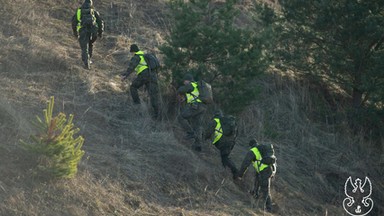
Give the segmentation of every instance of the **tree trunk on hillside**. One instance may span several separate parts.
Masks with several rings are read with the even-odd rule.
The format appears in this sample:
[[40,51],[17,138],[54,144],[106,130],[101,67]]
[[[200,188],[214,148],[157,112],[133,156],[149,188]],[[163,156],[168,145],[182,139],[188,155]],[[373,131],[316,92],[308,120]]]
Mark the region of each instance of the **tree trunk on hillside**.
[[355,69],[353,80],[352,93],[352,110],[350,114],[350,118],[349,119],[351,128],[355,134],[361,129],[360,124],[361,126],[361,119],[362,115],[361,111],[362,103],[363,91],[361,90],[362,86],[362,73],[360,68],[361,67],[356,64]]
[[355,110],[359,109],[362,105],[363,90],[361,90],[362,86],[362,73],[363,73],[360,66],[355,66],[355,71],[353,79],[352,94],[352,105]]
[[358,90],[360,89],[356,87],[353,87],[352,98],[352,105],[355,110],[360,108],[362,105],[362,98],[363,94],[362,91]]

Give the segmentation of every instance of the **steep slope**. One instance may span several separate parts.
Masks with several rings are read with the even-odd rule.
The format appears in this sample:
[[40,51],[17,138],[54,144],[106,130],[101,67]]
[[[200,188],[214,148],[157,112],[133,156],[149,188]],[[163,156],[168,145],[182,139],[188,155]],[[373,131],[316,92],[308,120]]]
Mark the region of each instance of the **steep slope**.
[[[262,215],[258,203],[247,194],[252,182],[252,170],[248,171],[243,182],[233,183],[228,170],[222,168],[218,152],[207,142],[202,153],[197,154],[189,149],[191,144],[180,139],[180,129],[172,116],[159,123],[154,122],[149,118],[147,102],[136,108],[127,92],[128,83],[122,83],[117,76],[125,69],[129,57],[128,48],[131,43],[138,43],[145,50],[157,51],[157,46],[163,42],[169,22],[166,18],[167,7],[163,1],[134,1],[94,2],[106,21],[106,32],[104,38],[96,42],[93,69],[89,71],[82,68],[78,43],[72,36],[69,22],[78,4],[74,2],[58,1],[2,1],[0,10],[6,19],[1,20],[0,35],[0,74],[1,95],[0,102],[0,215]],[[246,110],[240,118],[241,136],[232,156],[238,166],[247,150],[246,144],[249,137],[256,136],[261,140],[274,137],[279,164],[278,174],[273,182],[272,193],[278,208],[272,215],[340,215],[345,214],[341,206],[344,182],[349,175],[359,175],[367,166],[378,195],[382,193],[383,186],[379,179],[383,174],[378,165],[367,159],[355,160],[357,151],[347,150],[341,151],[338,146],[362,146],[364,141],[345,136],[313,124],[300,109],[300,105],[308,100],[311,86],[300,87],[288,78],[278,78],[271,76],[257,82],[265,87],[260,100]],[[48,180],[35,174],[35,157],[18,148],[18,139],[24,139],[35,130],[30,123],[35,115],[40,115],[46,100],[52,95],[56,96],[56,110],[75,114],[75,121],[86,141],[84,145],[85,155],[80,165],[78,175],[72,180]],[[168,93],[166,88],[162,86],[161,93]],[[380,196],[376,195],[376,201],[380,201]],[[144,101],[149,100],[142,94]]]

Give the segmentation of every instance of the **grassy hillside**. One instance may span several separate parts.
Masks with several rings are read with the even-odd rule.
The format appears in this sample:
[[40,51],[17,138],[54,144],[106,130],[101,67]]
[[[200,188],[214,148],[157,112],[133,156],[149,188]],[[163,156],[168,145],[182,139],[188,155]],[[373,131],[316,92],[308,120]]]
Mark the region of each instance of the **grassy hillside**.
[[[95,5],[105,19],[106,29],[104,37],[95,43],[93,69],[89,71],[82,68],[79,46],[71,31],[70,22],[79,1],[0,0],[2,17],[0,24],[0,94],[0,215],[326,215],[346,215],[341,204],[345,197],[343,187],[348,176],[364,177],[369,175],[374,188],[375,215],[383,214],[382,206],[384,186],[382,181],[384,160],[381,149],[376,149],[362,136],[351,135],[348,131],[330,124],[315,122],[306,114],[322,99],[315,86],[299,82],[293,78],[274,71],[257,81],[263,88],[259,99],[239,116],[241,136],[231,155],[238,167],[247,151],[247,140],[254,135],[260,140],[275,143],[278,160],[278,173],[272,184],[272,195],[277,207],[273,214],[264,213],[257,208],[260,204],[247,193],[251,186],[253,173],[250,168],[242,182],[233,182],[229,171],[222,168],[218,151],[207,142],[203,147],[203,152],[198,154],[191,150],[191,144],[181,139],[181,130],[171,114],[161,122],[153,122],[149,116],[147,103],[134,107],[127,92],[130,81],[122,83],[118,75],[127,68],[129,44],[136,43],[146,51],[158,52],[157,46],[163,43],[171,22],[167,17],[168,8],[164,1],[95,1]],[[46,101],[52,94],[56,99],[56,112],[74,113],[75,121],[85,139],[84,149],[85,153],[76,178],[69,180],[50,180],[36,174],[36,157],[19,148],[18,140],[26,138],[35,131],[31,123],[35,115],[40,115]],[[167,94],[167,88],[162,85],[161,90],[163,95]],[[166,97],[164,97],[163,105],[168,108]],[[146,94],[141,94],[142,98],[147,102]]]

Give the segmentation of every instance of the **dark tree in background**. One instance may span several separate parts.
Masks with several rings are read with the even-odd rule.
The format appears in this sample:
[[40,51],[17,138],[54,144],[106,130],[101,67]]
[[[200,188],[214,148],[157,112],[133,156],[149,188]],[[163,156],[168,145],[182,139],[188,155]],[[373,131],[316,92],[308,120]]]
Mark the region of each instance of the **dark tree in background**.
[[187,2],[176,0],[171,2],[172,8],[172,15],[174,19],[173,27],[167,40],[167,44],[161,47],[161,50],[165,56],[164,61],[165,66],[171,73],[172,81],[174,85],[179,85],[184,74],[188,72],[193,74],[198,79],[203,79],[210,83],[214,90],[214,97],[216,102],[228,111],[233,112],[239,111],[246,105],[253,101],[257,93],[257,87],[254,83],[255,78],[267,70],[269,58],[267,38],[271,38],[267,31],[264,31],[264,27],[251,16],[247,17],[251,24],[242,22],[239,18],[241,16],[245,17],[244,14],[239,13],[234,0],[228,0],[224,2],[218,2],[202,0],[196,0]]
[[[277,17],[274,21],[281,29],[276,49],[281,65],[284,69],[288,68],[298,74],[309,74],[330,85],[334,85],[340,88],[350,96],[350,112],[353,126],[361,125],[369,127],[371,125],[362,125],[368,122],[375,126],[383,125],[384,81],[384,1],[380,0],[365,1],[361,0],[317,0],[313,1],[299,0],[283,0]],[[376,117],[381,114],[381,118]]]

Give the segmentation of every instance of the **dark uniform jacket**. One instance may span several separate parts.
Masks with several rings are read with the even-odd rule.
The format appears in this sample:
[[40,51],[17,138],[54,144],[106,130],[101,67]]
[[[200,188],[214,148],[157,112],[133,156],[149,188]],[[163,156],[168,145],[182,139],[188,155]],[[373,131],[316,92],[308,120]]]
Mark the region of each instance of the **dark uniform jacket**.
[[255,155],[252,151],[248,151],[248,152],[243,160],[242,164],[239,170],[238,175],[240,177],[242,177],[247,169],[256,159]]
[[[85,30],[93,32],[97,32],[100,37],[103,34],[104,30],[104,22],[100,15],[98,11],[94,10],[94,15],[96,19],[96,23],[97,25],[92,29],[86,29],[82,28],[79,30]],[[76,36],[78,36],[77,27],[78,23],[77,16],[77,9],[76,12],[72,18],[72,26],[73,34]]]
[[190,84],[184,85],[178,88],[177,93],[178,94],[183,94],[185,95],[187,93],[191,93],[194,89],[194,88],[192,84],[193,83],[188,83]]
[[[196,98],[196,102],[187,103],[187,98],[186,94],[188,93],[192,93],[195,89],[191,82],[178,88],[177,93],[176,91],[177,94],[185,96],[185,102],[186,103],[181,106],[181,116],[186,119],[193,118],[197,116],[198,115],[203,114],[204,111],[205,113],[206,108],[204,104],[202,102],[198,102]],[[199,127],[201,127],[201,134],[203,129],[202,126],[202,121],[203,121],[202,117],[200,118],[198,122]]]
[[[243,177],[242,176],[249,166],[250,165],[256,160],[256,157],[254,153],[250,150],[249,150],[244,159],[243,160],[243,161],[238,174],[239,174],[239,177]],[[256,145],[258,146],[253,146],[251,149],[255,147],[257,147],[262,156],[264,151],[265,153],[264,146],[262,145]],[[263,160],[261,160],[261,163],[263,163]],[[272,168],[268,168],[267,170],[271,169]],[[271,165],[270,167],[272,167]]]
[[[233,148],[236,142],[237,130],[236,130],[229,136],[227,136],[223,134],[221,138],[214,144],[216,148],[220,150],[221,152],[229,154]],[[215,131],[217,123],[213,118],[212,121],[210,121],[205,130],[205,139],[210,139],[215,132]]]
[[[135,69],[139,64],[141,60],[139,55],[134,55],[130,60],[129,65],[125,73],[122,74],[122,76],[127,77],[133,72],[135,71]],[[149,70],[147,70],[147,69],[142,72],[142,73]]]

